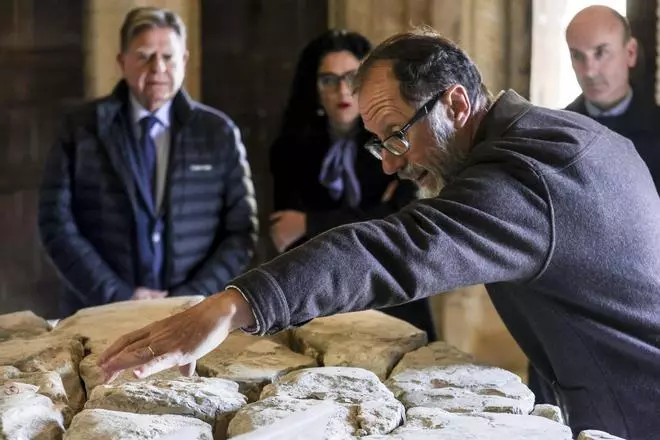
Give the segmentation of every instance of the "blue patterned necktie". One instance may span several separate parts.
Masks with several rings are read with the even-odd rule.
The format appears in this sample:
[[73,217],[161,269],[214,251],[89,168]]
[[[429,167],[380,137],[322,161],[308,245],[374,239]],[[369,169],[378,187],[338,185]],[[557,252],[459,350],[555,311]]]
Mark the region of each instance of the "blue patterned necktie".
[[155,197],[155,177],[157,152],[155,143],[150,133],[155,124],[159,122],[155,116],[151,115],[145,117],[140,120],[140,124],[142,131],[140,141],[141,153],[144,160],[145,181],[152,197]]

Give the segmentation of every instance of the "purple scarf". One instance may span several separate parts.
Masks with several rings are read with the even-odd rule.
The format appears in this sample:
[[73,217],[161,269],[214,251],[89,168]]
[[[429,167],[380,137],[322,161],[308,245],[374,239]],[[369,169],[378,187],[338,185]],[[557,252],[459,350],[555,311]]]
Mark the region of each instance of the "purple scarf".
[[355,161],[357,150],[357,143],[352,139],[339,138],[334,142],[324,158],[319,178],[320,183],[328,189],[330,196],[335,200],[339,200],[343,195],[349,206],[355,208],[360,204],[361,198],[361,190],[359,182],[355,173]]

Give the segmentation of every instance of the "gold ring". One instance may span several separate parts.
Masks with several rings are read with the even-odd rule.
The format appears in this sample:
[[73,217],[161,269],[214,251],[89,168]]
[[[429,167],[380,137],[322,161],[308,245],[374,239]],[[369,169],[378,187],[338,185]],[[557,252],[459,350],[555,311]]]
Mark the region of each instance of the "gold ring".
[[147,348],[151,354],[152,355],[152,359],[156,357],[154,350],[149,346],[147,346]]

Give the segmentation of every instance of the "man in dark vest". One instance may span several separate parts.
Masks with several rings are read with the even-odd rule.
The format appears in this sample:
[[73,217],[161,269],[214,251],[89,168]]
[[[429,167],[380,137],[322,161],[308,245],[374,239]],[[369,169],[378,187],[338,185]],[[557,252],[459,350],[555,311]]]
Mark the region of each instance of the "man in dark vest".
[[128,12],[120,33],[120,52],[117,59],[124,76],[110,95],[84,105],[66,117],[59,137],[48,158],[39,203],[39,229],[46,250],[64,281],[65,286],[60,302],[62,315],[67,316],[81,308],[125,300],[140,300],[182,295],[208,295],[222,289],[229,280],[241,273],[249,263],[255,242],[255,204],[248,165],[238,129],[227,116],[192,100],[182,88],[187,58],[185,26],[179,17],[170,11],[144,6]]
[[[605,6],[595,5],[581,10],[570,22],[566,31],[566,39],[570,52],[574,71],[583,93],[569,105],[566,109],[588,116],[614,131],[630,139],[651,172],[656,188],[660,189],[660,111],[653,99],[653,94],[631,86],[630,74],[637,61],[638,44],[632,33],[628,20],[615,10]],[[536,396],[536,403],[555,403],[556,399],[551,386],[530,366],[529,375],[529,385]]]

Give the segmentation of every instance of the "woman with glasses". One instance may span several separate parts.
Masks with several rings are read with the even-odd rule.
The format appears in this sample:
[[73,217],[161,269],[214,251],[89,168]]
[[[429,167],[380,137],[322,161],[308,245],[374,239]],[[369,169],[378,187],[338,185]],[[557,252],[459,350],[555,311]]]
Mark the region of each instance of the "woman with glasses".
[[[371,49],[371,43],[363,36],[354,32],[330,30],[309,43],[303,50],[299,58],[281,130],[270,151],[270,162],[273,179],[274,212],[271,216],[271,236],[278,252],[283,252],[333,227],[352,222],[384,217],[399,210],[415,198],[415,188],[411,183],[383,173],[380,161],[374,160],[373,151],[365,148],[371,136],[364,128],[358,110],[356,97],[352,93],[351,80],[360,63]],[[406,321],[427,332],[430,341],[436,339],[428,299],[381,310]]]

